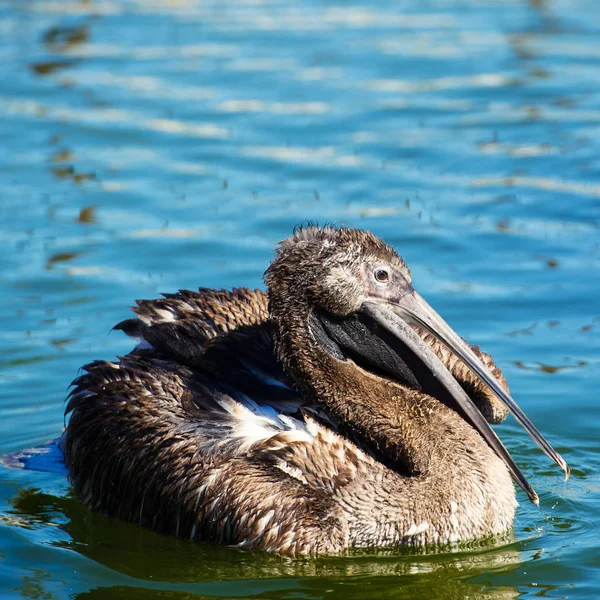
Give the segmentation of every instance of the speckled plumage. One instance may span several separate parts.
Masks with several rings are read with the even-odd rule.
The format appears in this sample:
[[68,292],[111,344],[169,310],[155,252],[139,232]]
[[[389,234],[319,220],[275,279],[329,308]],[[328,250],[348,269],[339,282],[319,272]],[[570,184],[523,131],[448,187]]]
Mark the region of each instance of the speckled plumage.
[[[318,308],[341,316],[352,312],[365,294],[362,271],[365,261],[391,263],[411,277],[394,250],[370,234],[355,229],[302,228],[281,244],[266,277],[269,293],[248,289],[183,291],[156,300],[138,301],[135,317],[116,326],[144,342],[117,362],[96,361],[84,367],[85,373],[75,381],[67,408],[70,418],[62,443],[76,495],[91,509],[175,535],[288,554],[335,553],[349,547],[382,546],[449,542],[502,533],[512,524],[516,503],[513,485],[505,465],[467,422],[435,397],[366,370],[351,360],[337,360],[316,343],[309,326],[311,313]],[[427,334],[420,333],[490,422],[502,420],[507,413],[467,368]],[[504,386],[505,381],[489,356],[476,350]]]

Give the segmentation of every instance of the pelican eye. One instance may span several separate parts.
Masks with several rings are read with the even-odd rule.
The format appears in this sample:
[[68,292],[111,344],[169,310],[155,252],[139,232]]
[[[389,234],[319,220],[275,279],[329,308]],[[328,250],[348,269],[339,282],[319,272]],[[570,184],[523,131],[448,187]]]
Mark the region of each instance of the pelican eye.
[[387,283],[389,280],[389,274],[387,270],[383,269],[376,269],[374,273],[375,278],[378,282],[383,283]]

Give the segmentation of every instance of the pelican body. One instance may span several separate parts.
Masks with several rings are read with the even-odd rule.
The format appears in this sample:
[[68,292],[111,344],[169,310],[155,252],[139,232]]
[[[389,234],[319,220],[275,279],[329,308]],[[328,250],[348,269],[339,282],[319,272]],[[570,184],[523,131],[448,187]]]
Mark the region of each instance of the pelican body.
[[135,317],[116,326],[141,341],[131,353],[115,362],[97,361],[87,365],[74,384],[66,410],[71,415],[61,443],[76,496],[90,509],[181,537],[206,540],[289,555],[337,553],[351,547],[440,544],[501,534],[511,527],[517,505],[513,479],[535,503],[538,498],[488,424],[502,421],[510,410],[555,462],[569,469],[510,398],[504,378],[490,356],[463,342],[413,289],[409,269],[394,250],[372,234],[356,229],[301,227],[280,244],[265,277],[268,292],[250,289],[182,291],[154,300],[136,302]]

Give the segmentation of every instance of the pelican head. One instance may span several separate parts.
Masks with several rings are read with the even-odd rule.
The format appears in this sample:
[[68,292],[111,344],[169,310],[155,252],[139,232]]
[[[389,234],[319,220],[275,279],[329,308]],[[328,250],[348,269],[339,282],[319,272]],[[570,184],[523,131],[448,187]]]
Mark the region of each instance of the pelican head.
[[[569,476],[569,466],[539,432],[487,366],[414,289],[409,269],[394,249],[369,232],[347,228],[309,226],[297,230],[279,245],[276,256],[265,276],[269,291],[269,302],[280,359],[300,387],[305,387],[307,359],[315,369],[315,358],[325,353],[330,360],[356,363],[357,368],[435,397],[458,413],[475,428],[485,441],[504,462],[513,478],[537,505],[538,497],[488,423],[510,411],[538,445]],[[308,333],[308,347],[299,344],[301,332]]]

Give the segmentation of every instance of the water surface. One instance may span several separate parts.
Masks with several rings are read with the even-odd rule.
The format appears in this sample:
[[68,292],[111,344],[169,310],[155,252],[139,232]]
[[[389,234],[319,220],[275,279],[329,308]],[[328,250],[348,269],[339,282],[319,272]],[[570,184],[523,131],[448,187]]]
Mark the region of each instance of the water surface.
[[126,353],[131,344],[111,326],[126,317],[132,300],[187,287],[259,286],[275,244],[306,218],[368,228],[394,245],[410,263],[417,288],[463,337],[491,352],[509,380],[514,397],[575,469],[567,484],[511,419],[498,432],[542,498],[539,511],[521,494],[514,541],[476,544],[429,555],[397,550],[315,560],[291,560],[169,538],[88,512],[73,498],[64,476],[0,468],[0,597],[5,598],[515,598],[595,598],[600,584],[600,449],[598,397],[600,374],[600,21],[595,0],[443,0],[371,2],[132,0],[0,0],[0,236],[4,256],[0,268],[0,455],[45,442],[62,432],[65,390],[83,363]]

